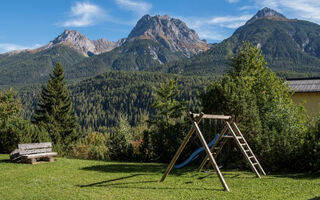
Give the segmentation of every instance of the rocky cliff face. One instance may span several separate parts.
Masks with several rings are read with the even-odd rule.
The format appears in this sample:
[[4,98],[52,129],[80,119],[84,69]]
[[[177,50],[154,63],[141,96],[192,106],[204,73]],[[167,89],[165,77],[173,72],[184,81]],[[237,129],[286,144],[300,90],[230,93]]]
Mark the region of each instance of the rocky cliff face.
[[264,18],[272,19],[276,20],[285,21],[290,20],[285,17],[285,16],[278,12],[267,7],[265,7],[257,12],[251,19],[246,22],[246,24],[250,24],[259,19]]
[[138,21],[136,25],[130,33],[126,41],[131,41],[139,39],[151,39],[156,41],[160,43],[168,48],[172,51],[177,52],[181,52],[188,57],[199,52],[207,50],[209,46],[206,42],[201,40],[195,31],[191,29],[189,29],[185,23],[178,19],[172,18],[166,15],[162,16],[158,15],[155,16],[145,15]]
[[77,31],[73,30],[65,30],[64,32],[53,40],[43,47],[40,49],[44,49],[52,47],[56,45],[65,45],[77,50],[78,51],[84,55],[89,56],[98,54],[109,51],[117,47],[117,43],[115,42],[109,41],[103,38],[98,40],[91,40],[89,39],[84,35]]

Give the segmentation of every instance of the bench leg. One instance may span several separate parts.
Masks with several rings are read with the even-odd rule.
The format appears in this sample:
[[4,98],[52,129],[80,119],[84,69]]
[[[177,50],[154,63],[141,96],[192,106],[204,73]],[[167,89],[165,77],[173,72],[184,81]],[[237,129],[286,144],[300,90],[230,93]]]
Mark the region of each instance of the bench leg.
[[36,164],[36,162],[37,162],[35,158],[30,158],[32,159],[28,159],[27,162],[29,164]]
[[50,162],[54,162],[54,157],[49,157],[48,160]]

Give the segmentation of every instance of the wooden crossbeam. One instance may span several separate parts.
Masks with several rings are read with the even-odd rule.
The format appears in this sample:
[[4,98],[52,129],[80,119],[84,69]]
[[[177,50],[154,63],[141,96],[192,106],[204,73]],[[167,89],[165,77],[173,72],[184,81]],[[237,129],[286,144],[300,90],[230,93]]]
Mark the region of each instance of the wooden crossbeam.
[[[202,117],[202,118],[207,119],[215,119],[228,120],[232,118],[232,116],[218,115],[203,114]],[[195,118],[196,118],[200,116],[202,114],[192,114],[194,119]]]

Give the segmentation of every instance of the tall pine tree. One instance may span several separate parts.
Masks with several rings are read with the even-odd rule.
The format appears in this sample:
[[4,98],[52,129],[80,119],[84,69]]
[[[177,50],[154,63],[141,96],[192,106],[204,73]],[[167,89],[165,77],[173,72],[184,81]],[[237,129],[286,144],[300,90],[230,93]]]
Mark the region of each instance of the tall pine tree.
[[64,80],[64,74],[63,67],[59,64],[57,64],[53,71],[53,75],[50,75],[50,78],[45,86],[43,86],[40,96],[40,100],[37,108],[34,115],[34,123],[38,124],[40,127],[44,127],[50,135],[52,141],[55,145],[57,150],[61,150],[66,147],[72,142],[76,140],[78,136],[77,136],[76,132],[78,125],[76,117],[73,113],[73,110],[71,100],[69,96],[69,93],[66,87],[66,83]]

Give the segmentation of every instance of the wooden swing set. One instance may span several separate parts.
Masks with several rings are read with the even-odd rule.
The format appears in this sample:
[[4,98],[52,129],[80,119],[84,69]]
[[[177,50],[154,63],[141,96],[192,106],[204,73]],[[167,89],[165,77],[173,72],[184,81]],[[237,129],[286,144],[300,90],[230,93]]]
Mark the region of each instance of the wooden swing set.
[[[234,139],[237,145],[246,159],[250,166],[252,170],[258,178],[261,178],[259,171],[264,175],[266,175],[264,171],[256,157],[243,136],[236,123],[232,116],[219,115],[203,114],[205,113],[196,114],[190,112],[190,119],[193,125],[179,148],[168,166],[160,181],[163,182],[172,169],[176,162],[192,135],[196,131],[198,138],[199,138],[206,153],[206,155],[199,168],[200,172],[207,163],[209,161],[215,170],[219,178],[221,183],[226,191],[230,191],[217,164],[215,160],[221,151],[226,142],[230,139]],[[210,149],[207,144],[202,134],[198,125],[202,119],[213,119],[222,120],[225,122],[225,126],[222,131],[215,143]]]

